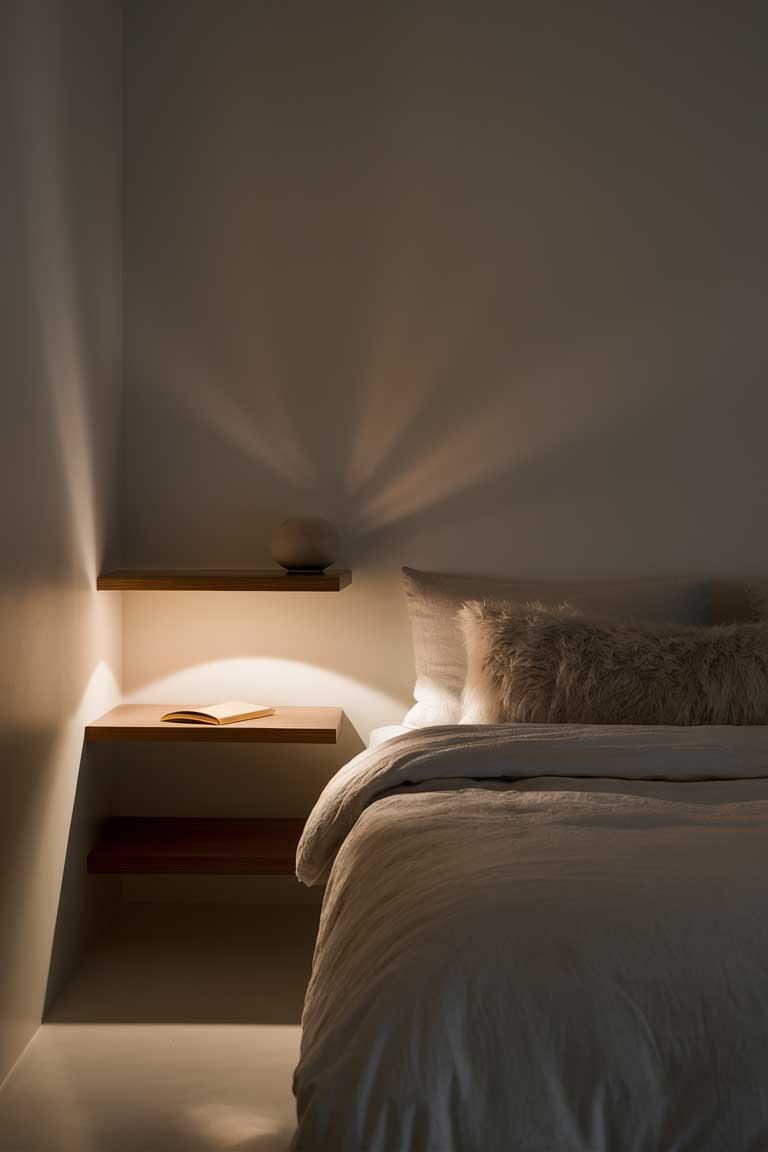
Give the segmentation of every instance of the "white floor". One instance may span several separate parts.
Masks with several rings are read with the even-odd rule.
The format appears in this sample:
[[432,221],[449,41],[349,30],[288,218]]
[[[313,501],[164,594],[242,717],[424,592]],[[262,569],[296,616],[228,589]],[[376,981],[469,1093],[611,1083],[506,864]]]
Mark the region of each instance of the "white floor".
[[311,907],[210,909],[161,907],[133,910],[88,954],[0,1092],[0,1152],[193,1152],[224,1149],[236,1152],[285,1152],[295,1126],[291,1078],[298,1054],[301,1004],[310,966],[318,910]]

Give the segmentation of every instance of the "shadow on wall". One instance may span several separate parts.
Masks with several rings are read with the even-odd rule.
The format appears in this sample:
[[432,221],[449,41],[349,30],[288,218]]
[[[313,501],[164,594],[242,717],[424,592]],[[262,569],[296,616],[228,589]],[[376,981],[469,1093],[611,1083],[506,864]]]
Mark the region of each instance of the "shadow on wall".
[[[99,1],[11,0],[0,12],[0,50],[9,54],[0,67],[1,103],[11,114],[3,118],[1,150],[6,162],[0,188],[0,219],[4,228],[0,328],[4,375],[0,395],[0,533],[5,542],[0,563],[0,696],[2,824],[0,921],[9,930],[0,934],[0,1077],[40,1023],[81,754],[83,724],[116,701],[118,690],[113,671],[120,663],[119,605],[95,593],[95,575],[101,562],[111,505],[120,321],[117,183],[118,133],[119,7]],[[74,958],[87,926],[74,903],[62,957]]]
[[202,916],[193,905],[170,901],[122,903],[112,925],[99,936],[47,1017],[49,1023],[103,1024],[202,1023],[228,1024],[299,1025],[310,970],[320,909],[319,903],[285,907],[245,904],[234,895],[230,903],[207,902]]
[[[430,534],[476,520],[503,520],[514,504],[524,503],[538,515],[542,509],[536,497],[550,477],[577,465],[580,457],[594,450],[590,429],[601,406],[610,402],[610,384],[593,371],[587,381],[577,377],[588,372],[584,364],[548,362],[545,352],[529,369],[526,387],[509,385],[503,378],[504,364],[479,364],[486,338],[482,328],[467,334],[474,365],[455,364],[429,386],[407,392],[402,404],[387,375],[401,384],[410,374],[405,365],[354,387],[324,414],[315,403],[311,428],[296,427],[290,416],[306,407],[304,388],[278,390],[261,380],[258,390],[211,370],[206,375],[197,349],[176,344],[157,351],[156,361],[172,399],[177,434],[205,440],[204,458],[222,502],[213,535],[220,539],[228,528],[235,549],[246,555],[268,547],[269,526],[265,525],[258,536],[247,521],[236,527],[230,506],[232,476],[250,472],[248,497],[254,499],[256,517],[266,489],[287,511],[320,508],[342,525],[347,560],[364,564],[390,552],[390,539]],[[339,415],[345,406],[358,406],[358,422],[352,427]],[[591,405],[580,402],[580,382],[591,388]],[[474,373],[481,377],[483,385],[460,386]],[[194,499],[182,519],[200,510]],[[446,329],[456,334],[457,322],[447,321]]]
[[766,78],[756,49],[765,20],[756,10],[737,27],[721,13],[668,13],[660,40],[654,13],[558,6],[556,24],[541,5],[493,6],[482,17],[459,5],[343,5],[343,22],[303,9],[231,5],[223,15],[205,3],[131,4],[126,24],[126,334],[125,547],[130,562],[246,565],[265,561],[271,526],[284,515],[317,512],[338,522],[353,566],[507,569],[528,575],[655,574],[764,567],[768,556],[750,526],[768,513],[761,430],[767,417],[761,310],[768,254],[762,218],[768,173],[761,137]]
[[71,805],[71,814],[58,895],[55,925],[51,946],[42,1019],[47,1018],[54,1003],[76,965],[84,945],[97,934],[114,896],[114,884],[109,881],[96,885],[86,873],[87,854],[94,842],[96,830],[102,818],[112,811],[113,774],[104,756],[82,743],[77,775],[76,790]]

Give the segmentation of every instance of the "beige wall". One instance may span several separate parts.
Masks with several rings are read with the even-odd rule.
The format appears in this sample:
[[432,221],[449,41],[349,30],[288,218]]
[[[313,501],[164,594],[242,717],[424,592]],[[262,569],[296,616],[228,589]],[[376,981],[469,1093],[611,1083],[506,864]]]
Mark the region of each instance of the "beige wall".
[[[120,604],[117,595],[95,595],[94,584],[110,526],[121,321],[119,195],[120,145],[120,11],[112,0],[6,0],[0,7],[0,233],[0,364],[0,869],[0,1080],[40,1022],[47,985],[61,981],[88,927],[90,896],[85,884],[84,855],[88,811],[82,743],[83,724],[115,702],[120,672]],[[56,926],[68,839],[71,862]],[[71,824],[77,788],[78,816]]]
[[340,524],[355,583],[335,600],[133,595],[126,602],[126,684],[138,696],[203,698],[224,689],[267,698],[339,701],[360,731],[403,714],[410,685],[408,638],[395,574],[398,564],[554,574],[731,573],[768,570],[765,428],[768,417],[765,332],[768,172],[764,143],[766,10],[759,5],[406,2],[133,1],[126,12],[126,411],[124,471],[125,556],[134,563],[247,566],[267,560],[270,527],[287,513],[320,513]]

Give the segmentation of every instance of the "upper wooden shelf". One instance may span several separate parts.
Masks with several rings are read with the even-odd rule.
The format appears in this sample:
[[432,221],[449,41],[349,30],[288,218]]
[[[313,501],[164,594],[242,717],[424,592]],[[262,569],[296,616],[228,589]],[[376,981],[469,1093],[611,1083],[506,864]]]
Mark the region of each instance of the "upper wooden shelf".
[[259,570],[238,569],[228,570],[196,570],[120,569],[99,574],[96,587],[100,590],[118,590],[249,591],[272,592],[278,591],[311,592],[338,592],[351,583],[351,571],[347,569],[329,569],[324,572],[287,572],[279,568]]
[[272,715],[225,725],[163,722],[161,716],[180,707],[178,703],[167,705],[127,704],[119,706],[85,727],[86,741],[149,741],[297,743],[336,744],[342,724],[342,709],[330,707],[278,707]]

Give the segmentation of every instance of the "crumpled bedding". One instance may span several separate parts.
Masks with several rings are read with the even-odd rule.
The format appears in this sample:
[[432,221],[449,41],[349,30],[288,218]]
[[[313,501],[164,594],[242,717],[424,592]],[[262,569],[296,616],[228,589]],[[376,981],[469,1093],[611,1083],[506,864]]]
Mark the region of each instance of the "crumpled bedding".
[[304,1015],[301,1057],[294,1077],[298,1122],[295,1152],[720,1152],[768,1149],[768,728],[611,728],[505,725],[492,727],[455,726],[410,732],[364,752],[331,780],[307,824],[297,857],[297,875],[309,884],[329,879]]

